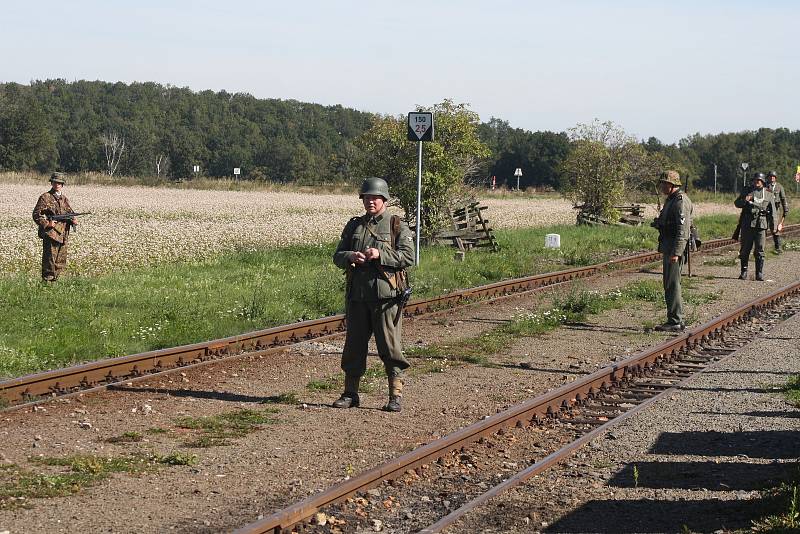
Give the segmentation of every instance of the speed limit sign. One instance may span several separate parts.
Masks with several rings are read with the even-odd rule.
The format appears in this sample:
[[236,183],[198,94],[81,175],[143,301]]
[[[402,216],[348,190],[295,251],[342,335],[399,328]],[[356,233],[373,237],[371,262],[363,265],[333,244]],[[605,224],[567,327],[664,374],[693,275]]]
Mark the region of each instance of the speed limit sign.
[[430,112],[410,112],[408,115],[408,139],[412,141],[433,141],[433,114]]

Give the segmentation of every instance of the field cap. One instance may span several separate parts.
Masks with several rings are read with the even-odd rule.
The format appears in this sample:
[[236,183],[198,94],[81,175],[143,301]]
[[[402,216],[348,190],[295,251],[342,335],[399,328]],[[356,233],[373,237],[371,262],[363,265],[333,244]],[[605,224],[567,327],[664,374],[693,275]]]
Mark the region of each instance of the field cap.
[[679,172],[673,170],[669,170],[662,173],[659,180],[660,182],[664,182],[680,187],[682,184],[680,178]]
[[58,172],[53,172],[50,178],[50,182],[55,183],[65,184],[66,183],[64,175],[64,173]]

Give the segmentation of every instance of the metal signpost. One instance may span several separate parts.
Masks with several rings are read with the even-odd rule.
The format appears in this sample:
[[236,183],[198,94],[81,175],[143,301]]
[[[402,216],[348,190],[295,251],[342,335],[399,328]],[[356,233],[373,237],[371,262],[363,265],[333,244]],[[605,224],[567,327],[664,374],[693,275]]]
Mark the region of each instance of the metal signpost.
[[520,189],[520,177],[521,177],[523,173],[521,168],[516,168],[514,175],[517,178],[516,189],[518,192]]
[[717,195],[717,166],[718,165],[714,164],[714,192],[715,198]]
[[740,165],[743,172],[743,182],[741,191],[745,191],[744,190],[746,186],[746,171],[749,165],[747,162],[744,162]]
[[239,167],[233,169],[234,178],[237,179],[241,173],[241,168],[237,168]]
[[434,132],[433,119],[433,114],[430,112],[408,112],[408,131],[407,136],[409,140],[414,141],[418,143],[418,172],[417,195],[416,228],[416,238],[415,261],[416,265],[419,265],[420,257],[420,239],[422,222],[421,217],[422,168],[422,146],[424,141],[432,141]]
[[200,166],[198,165],[193,165],[193,170],[194,176],[196,179],[198,175],[200,170]]

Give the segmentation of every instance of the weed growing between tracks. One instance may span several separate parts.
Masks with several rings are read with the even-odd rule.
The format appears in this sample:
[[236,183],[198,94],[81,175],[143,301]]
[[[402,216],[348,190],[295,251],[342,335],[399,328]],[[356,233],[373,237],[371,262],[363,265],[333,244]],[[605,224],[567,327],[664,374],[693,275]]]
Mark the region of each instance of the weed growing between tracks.
[[242,437],[260,429],[262,424],[272,424],[278,421],[272,416],[278,411],[272,408],[258,411],[245,409],[212,416],[194,417],[181,417],[176,420],[177,427],[186,429],[199,430],[201,434],[195,438],[185,442],[185,446],[190,447],[203,448],[215,446],[231,445],[231,439]]
[[[114,457],[105,457],[89,455],[79,455],[59,458],[55,457],[30,458],[30,462],[41,467],[39,471],[23,469],[15,465],[0,466],[0,508],[31,507],[30,499],[68,496],[79,492],[84,488],[92,485],[116,473],[138,474],[151,471],[161,466],[193,465],[197,460],[196,456],[176,452],[165,456],[151,454]],[[67,468],[53,470],[47,468]]]
[[655,302],[663,299],[663,290],[660,284],[654,281],[639,281],[604,294],[598,292],[574,288],[565,296],[554,300],[553,307],[545,311],[523,314],[498,327],[475,337],[463,339],[454,343],[414,347],[407,350],[407,355],[416,358],[425,358],[431,360],[443,360],[491,366],[489,356],[503,351],[520,337],[534,337],[554,330],[564,324],[582,322],[589,316],[598,314],[611,309],[619,308],[629,302],[637,300]]
[[[72,276],[69,272],[55,285],[42,285],[35,273],[0,276],[0,308],[14,311],[4,315],[4,326],[0,333],[0,377],[12,377],[87,361],[209,340],[342,312],[344,276],[331,262],[334,243],[228,253],[181,264],[166,263],[96,276]],[[656,248],[656,232],[651,228],[553,226],[496,231],[501,252],[470,251],[463,262],[453,262],[453,249],[446,247],[423,248],[421,266],[410,271],[416,295],[423,298],[510,278],[556,271],[606,260],[616,256]],[[704,240],[728,236],[735,223],[735,215],[705,217],[697,220]],[[549,233],[561,233],[561,249],[544,249],[544,236]]]

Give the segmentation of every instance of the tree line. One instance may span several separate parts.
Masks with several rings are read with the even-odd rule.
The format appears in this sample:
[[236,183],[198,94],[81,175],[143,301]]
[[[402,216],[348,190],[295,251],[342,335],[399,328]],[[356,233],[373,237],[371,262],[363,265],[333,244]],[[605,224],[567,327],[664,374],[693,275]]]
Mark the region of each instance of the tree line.
[[[249,94],[193,90],[149,82],[132,84],[57,79],[32,82],[28,85],[0,83],[0,170],[90,172],[183,179],[193,177],[196,165],[200,175],[213,178],[232,177],[234,168],[241,168],[241,179],[304,184],[347,182],[357,173],[370,173],[364,162],[382,163],[368,153],[380,139],[364,138],[387,133],[387,117],[346,108],[275,99],[258,99]],[[638,158],[642,152],[653,157],[652,161],[675,168],[696,187],[713,189],[715,165],[719,191],[738,191],[742,180],[741,162],[748,162],[750,170],[776,170],[781,180],[790,180],[800,157],[800,130],[762,128],[756,131],[689,136],[674,144],[665,144],[653,137],[639,143]],[[482,123],[470,115],[476,138],[482,145],[469,154],[469,170],[461,177],[476,185],[489,186],[494,175],[498,186],[516,188],[515,168],[523,169],[518,186],[568,190],[574,182],[569,156],[583,142],[568,132],[531,131],[511,127],[508,122],[494,117]],[[465,105],[444,101],[444,109],[468,111]],[[393,117],[392,121],[402,129],[402,117]]]

